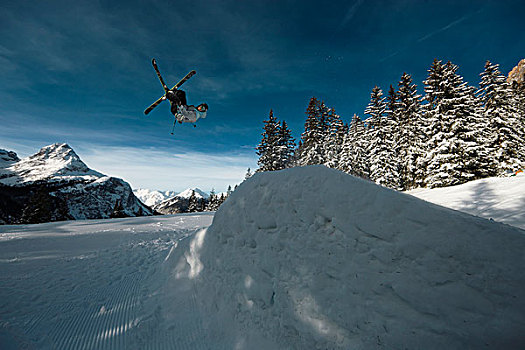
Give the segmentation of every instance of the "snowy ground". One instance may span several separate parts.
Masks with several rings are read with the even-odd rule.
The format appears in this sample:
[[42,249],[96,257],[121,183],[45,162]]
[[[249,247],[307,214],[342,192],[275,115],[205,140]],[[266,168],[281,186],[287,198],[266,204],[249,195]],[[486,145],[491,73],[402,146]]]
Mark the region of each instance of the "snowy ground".
[[[208,213],[197,215],[184,214],[173,216],[149,217],[103,220],[79,221],[17,226],[0,226],[0,349],[40,348],[65,349],[117,349],[192,348],[191,342],[198,334],[198,325],[189,317],[180,318],[184,323],[178,332],[168,332],[160,321],[152,318],[152,310],[147,302],[155,292],[154,286],[160,281],[168,279],[167,272],[161,268],[172,247],[201,229],[210,225],[213,215]],[[191,310],[191,294],[172,294],[172,302],[180,305],[179,310]],[[184,334],[183,341],[177,340]],[[192,316],[190,311],[184,316]]]
[[442,188],[430,189],[417,189],[407,192],[407,193],[424,200],[440,205],[481,217],[504,223],[525,229],[525,173],[518,173],[518,176],[488,178],[469,182],[461,185]]
[[434,205],[324,167],[316,166],[257,174],[240,186],[214,216],[209,213],[0,227],[0,349],[35,348],[70,349],[282,349],[525,349],[525,254],[525,231]]

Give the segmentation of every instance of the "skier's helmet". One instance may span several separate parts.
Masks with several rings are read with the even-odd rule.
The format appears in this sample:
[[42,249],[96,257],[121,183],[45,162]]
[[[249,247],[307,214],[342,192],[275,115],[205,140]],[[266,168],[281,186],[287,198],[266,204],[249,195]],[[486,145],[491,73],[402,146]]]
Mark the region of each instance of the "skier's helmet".
[[200,112],[206,112],[208,109],[208,105],[205,103],[203,103],[197,106],[197,110]]

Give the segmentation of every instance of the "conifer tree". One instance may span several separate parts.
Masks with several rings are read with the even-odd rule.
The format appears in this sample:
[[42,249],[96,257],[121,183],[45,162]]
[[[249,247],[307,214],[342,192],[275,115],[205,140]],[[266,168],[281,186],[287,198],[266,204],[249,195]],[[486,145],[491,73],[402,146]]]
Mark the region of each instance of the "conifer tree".
[[440,187],[460,184],[476,178],[477,167],[476,160],[479,159],[476,151],[483,149],[476,142],[476,131],[472,133],[476,110],[476,104],[472,89],[457,72],[458,67],[450,62],[443,65],[435,60],[429,71],[429,76],[425,83],[426,99],[429,103],[426,107],[425,116],[427,128],[428,142],[428,151],[424,158],[426,169],[425,185],[429,187]]
[[189,198],[188,210],[187,211],[191,213],[192,212],[197,212],[199,208],[199,202],[194,190],[192,190],[192,192]]
[[405,190],[414,188],[421,184],[423,176],[422,170],[418,165],[418,160],[424,153],[424,135],[421,129],[421,119],[420,114],[421,104],[420,95],[417,94],[417,87],[413,82],[411,76],[404,72],[398,84],[398,91],[395,95],[397,100],[391,105],[394,105],[394,111],[391,118],[396,122],[394,135],[396,136],[396,147],[399,163],[400,189]]
[[325,135],[323,143],[324,151],[324,158],[325,160],[324,164],[328,167],[335,168],[339,168],[338,161],[339,163],[340,154],[342,150],[345,136],[348,132],[348,128],[343,122],[340,116],[334,112],[336,111],[332,107],[329,111],[328,118],[329,122],[328,131]]
[[278,133],[278,137],[277,164],[274,170],[279,170],[291,167],[293,164],[294,160],[295,140],[292,136],[291,130],[288,127],[285,121],[283,120],[279,127]]
[[270,171],[275,170],[279,162],[279,123],[277,119],[273,114],[273,110],[270,110],[268,119],[263,121],[264,125],[263,128],[264,130],[260,144],[256,148],[256,152],[259,157],[258,161],[259,169],[256,171]]
[[326,133],[327,123],[327,119],[326,108],[322,102],[313,97],[312,97],[309,102],[306,112],[307,117],[305,123],[304,131],[301,136],[300,146],[297,151],[297,164],[301,166],[316,164],[323,164],[324,160],[322,142]]
[[489,135],[486,141],[486,146],[494,156],[494,172],[500,175],[506,172],[522,168],[525,164],[525,159],[522,158],[521,151],[524,140],[521,131],[523,127],[520,121],[519,111],[512,102],[512,91],[504,76],[499,72],[499,65],[487,61],[484,70],[480,75],[481,77],[480,86],[478,93],[483,104],[482,113],[489,128]]
[[376,85],[372,90],[371,95],[371,99],[364,112],[365,114],[370,116],[366,121],[369,127],[373,129],[380,124],[381,119],[384,115],[387,109],[387,105],[383,96],[382,90]]
[[395,128],[395,121],[386,115],[387,105],[381,89],[376,85],[371,92],[371,100],[364,112],[370,117],[365,121],[368,125],[367,132],[365,133],[368,143],[367,153],[370,179],[381,185],[397,189],[399,188],[398,162],[396,153],[394,136]]
[[205,211],[216,211],[217,209],[216,202],[217,200],[214,188],[212,188],[205,208]]
[[366,130],[363,122],[355,113],[350,123],[348,134],[345,135],[341,156],[339,161],[338,168],[343,171],[352,175],[364,178],[369,178],[370,171],[367,154],[368,142],[367,138],[365,136]]

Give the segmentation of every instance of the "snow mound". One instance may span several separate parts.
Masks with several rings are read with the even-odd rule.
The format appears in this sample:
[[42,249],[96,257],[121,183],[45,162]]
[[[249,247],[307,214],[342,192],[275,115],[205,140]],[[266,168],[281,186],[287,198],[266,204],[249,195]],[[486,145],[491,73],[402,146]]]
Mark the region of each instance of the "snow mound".
[[203,315],[207,315],[208,338],[227,348],[246,349],[368,349],[372,348],[401,349],[525,348],[525,308],[525,236],[522,230],[441,207],[322,166],[315,166],[257,174],[243,183],[218,210],[210,228],[183,242],[170,258],[174,278],[194,280],[197,299],[203,303]]

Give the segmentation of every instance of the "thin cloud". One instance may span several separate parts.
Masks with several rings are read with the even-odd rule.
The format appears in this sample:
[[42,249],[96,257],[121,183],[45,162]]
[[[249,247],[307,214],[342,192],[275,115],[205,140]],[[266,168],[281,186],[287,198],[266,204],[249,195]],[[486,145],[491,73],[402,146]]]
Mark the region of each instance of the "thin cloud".
[[347,11],[344,18],[343,19],[339,25],[338,29],[338,33],[340,31],[351,21],[355,14],[357,10],[362,4],[365,0],[358,0],[354,3],[353,3]]
[[435,35],[447,30],[462,22],[471,16],[472,15],[466,15],[450,23],[445,26],[426,35],[417,40],[418,43],[428,39],[434,36]]

